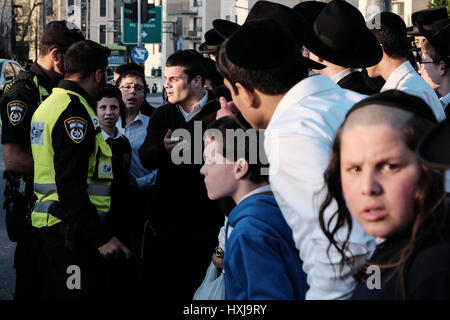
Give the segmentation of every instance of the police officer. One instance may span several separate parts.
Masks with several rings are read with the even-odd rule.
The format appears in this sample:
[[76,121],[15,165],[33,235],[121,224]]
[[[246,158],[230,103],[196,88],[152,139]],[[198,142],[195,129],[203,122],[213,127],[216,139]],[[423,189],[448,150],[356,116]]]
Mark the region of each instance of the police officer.
[[130,251],[116,238],[111,235],[104,222],[111,204],[110,192],[112,177],[111,150],[104,140],[94,109],[99,95],[106,83],[106,69],[108,62],[109,49],[92,41],[87,40],[75,43],[67,50],[64,63],[65,77],[36,111],[32,117],[30,136],[35,167],[34,174],[34,189],[37,199],[31,218],[40,265],[40,270],[44,275],[43,299],[97,299],[107,298],[109,290],[108,271],[112,263],[105,258],[130,257]]
[[17,242],[14,260],[14,266],[16,270],[16,284],[14,299],[34,299],[40,296],[40,277],[36,272],[36,260],[31,239],[31,229],[29,218],[34,201],[32,184],[33,162],[29,137],[31,118],[38,105],[48,97],[52,89],[62,77],[64,56],[66,49],[73,43],[83,39],[79,29],[65,21],[53,21],[48,24],[41,37],[39,57],[28,72],[21,72],[18,78],[6,85],[1,102],[2,140],[4,151],[5,174],[6,182],[4,207],[6,211],[6,219],[8,235],[11,241]]

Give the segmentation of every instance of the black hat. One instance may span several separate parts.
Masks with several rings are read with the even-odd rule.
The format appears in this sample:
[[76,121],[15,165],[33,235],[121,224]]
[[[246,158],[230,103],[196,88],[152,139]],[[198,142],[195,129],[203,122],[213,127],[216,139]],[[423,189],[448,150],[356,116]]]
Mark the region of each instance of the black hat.
[[[303,45],[304,35],[304,18],[298,15],[290,8],[281,4],[268,1],[257,1],[250,11],[244,23],[251,21],[263,19],[272,19],[278,22],[283,27],[290,32],[300,47]],[[213,25],[217,32],[224,38],[230,37],[232,33],[236,31],[241,26],[236,23],[221,19],[217,19],[213,21]],[[303,58],[307,67],[315,69],[322,69],[326,66],[306,58]]]
[[428,120],[436,124],[438,123],[434,114],[432,110],[426,102],[421,98],[417,96],[411,95],[399,90],[388,90],[378,94],[373,95],[360,101],[353,106],[347,113],[346,118],[354,111],[368,105],[380,105],[387,106],[403,110],[411,113]]
[[205,34],[205,42],[203,42],[200,46],[198,51],[201,53],[215,53],[215,52],[220,45],[224,40],[224,38],[218,34],[216,30],[214,29],[209,29]]
[[414,12],[411,16],[412,24],[415,26],[428,26],[439,20],[446,19],[448,19],[448,15],[447,11],[445,7],[433,7],[435,8],[430,8]]
[[72,23],[68,21],[63,20],[61,21],[53,21],[48,23],[42,34],[41,39],[41,43],[45,45],[55,45],[62,48],[67,48],[74,43],[78,41],[85,40],[81,32],[81,30]]
[[294,6],[293,9],[296,13],[302,15],[305,20],[305,26],[309,26],[313,25],[314,22],[317,17],[323,9],[327,4],[323,2],[317,1],[304,1]]
[[404,34],[406,38],[407,32],[406,25],[403,19],[398,15],[394,13],[390,12],[382,12],[377,14],[374,18],[375,19],[379,21],[382,27],[394,33],[399,34]]
[[426,164],[440,168],[450,168],[450,148],[447,147],[450,143],[450,119],[448,118],[442,122],[435,128],[425,136],[423,140],[419,143],[416,151],[419,159]]
[[[422,33],[433,47],[440,55],[447,66],[450,67],[450,23],[448,18],[444,20],[438,21],[434,23],[432,29],[434,32],[427,30],[421,26],[418,26]],[[441,28],[440,25],[445,25],[445,27]]]
[[367,27],[364,18],[357,8],[347,2],[340,0],[333,0],[324,7],[320,12],[312,25],[308,26],[305,41],[305,46],[316,55],[330,62],[340,66],[352,68],[365,67],[369,67],[377,64],[382,58],[383,53],[380,45],[374,35]]
[[[261,20],[255,20],[247,22],[232,34],[225,44],[225,52],[229,60],[236,65],[248,69],[259,70],[263,70],[276,68],[282,64],[288,62],[293,57],[299,59],[299,48],[291,33],[287,32],[277,21],[270,19],[263,19]],[[258,55],[248,54],[254,51],[258,51]],[[272,45],[267,46],[268,40]]]

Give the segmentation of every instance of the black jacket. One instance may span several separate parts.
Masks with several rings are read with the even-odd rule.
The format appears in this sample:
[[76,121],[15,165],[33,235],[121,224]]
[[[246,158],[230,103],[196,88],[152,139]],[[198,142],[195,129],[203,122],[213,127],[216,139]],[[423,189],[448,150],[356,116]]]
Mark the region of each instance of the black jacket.
[[[410,261],[405,268],[404,285],[404,297],[398,272],[393,274],[393,268],[385,269],[381,269],[381,289],[370,289],[367,284],[368,279],[370,283],[374,283],[369,278],[374,275],[373,271],[366,273],[362,272],[363,276],[359,284],[357,285],[352,298],[354,300],[397,300],[401,299],[414,300],[421,299],[432,300],[450,299],[450,242],[437,239],[418,252]],[[402,248],[410,241],[411,233],[409,232],[388,240],[377,246],[369,264],[376,265],[390,264],[398,252]],[[446,231],[447,237],[448,240],[448,231]]]
[[[220,108],[220,103],[214,98],[210,98],[208,102],[196,116],[187,123],[183,115],[176,105],[168,104],[157,108],[151,117],[146,138],[140,150],[140,155],[143,166],[150,170],[158,169],[156,181],[156,194],[157,204],[155,210],[152,210],[152,224],[165,226],[178,226],[182,228],[197,228],[202,229],[219,228],[223,223],[223,215],[217,201],[213,201],[208,198],[203,176],[199,173],[203,163],[203,134],[210,123],[215,120],[217,112]],[[171,155],[164,149],[163,140],[169,128],[173,132],[177,129],[187,130],[192,138],[189,158],[190,163],[175,164],[172,160]],[[209,92],[209,97],[213,97],[213,93]]]
[[376,93],[376,91],[370,88],[365,81],[361,73],[362,72],[357,71],[351,73],[340,80],[337,84],[341,87],[345,89],[348,89],[359,93],[367,95],[371,95]]

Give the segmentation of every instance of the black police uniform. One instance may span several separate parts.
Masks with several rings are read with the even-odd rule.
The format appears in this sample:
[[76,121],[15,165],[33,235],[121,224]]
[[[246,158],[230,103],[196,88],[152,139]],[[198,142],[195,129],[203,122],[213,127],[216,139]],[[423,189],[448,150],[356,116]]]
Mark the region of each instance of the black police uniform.
[[[5,196],[6,222],[8,235],[11,241],[17,242],[14,260],[14,267],[16,271],[16,284],[14,299],[20,300],[27,299],[38,299],[41,295],[41,277],[37,272],[37,260],[35,251],[32,244],[31,227],[28,220],[32,209],[33,197],[32,177],[28,177],[16,172],[5,172],[4,176],[6,180]],[[36,61],[28,72],[22,72],[19,77],[5,87],[1,103],[2,135],[1,144],[12,143],[20,145],[25,152],[31,154],[31,148],[29,134],[32,115],[39,105],[47,96],[39,91],[39,86],[43,87],[49,94],[57,82],[52,81]],[[37,80],[38,85],[33,81]]]

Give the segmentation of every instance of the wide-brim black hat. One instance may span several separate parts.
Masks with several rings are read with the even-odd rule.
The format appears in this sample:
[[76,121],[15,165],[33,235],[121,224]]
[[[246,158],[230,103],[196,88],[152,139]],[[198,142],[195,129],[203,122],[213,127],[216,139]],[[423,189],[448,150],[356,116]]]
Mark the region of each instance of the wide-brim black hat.
[[318,57],[337,65],[349,68],[360,68],[369,67],[375,65],[381,61],[383,54],[380,44],[372,32],[367,27],[363,15],[353,6],[345,1],[335,0],[329,3],[322,9],[312,25],[307,28],[305,40],[305,46]]
[[[293,9],[281,4],[268,1],[257,1],[250,11],[245,21],[246,22],[264,19],[272,19],[279,23],[283,27],[290,32],[297,42],[301,49],[303,45],[305,25],[303,17],[296,14]],[[225,38],[229,38],[237,29],[241,27],[239,24],[226,20],[220,19],[213,20],[213,25],[218,34]],[[305,63],[308,68],[317,69],[322,69],[326,66],[306,58],[303,58]]]
[[412,13],[411,17],[412,23],[415,26],[426,26],[431,25],[435,22],[439,20],[446,19],[448,18],[448,14],[446,8],[444,7],[435,7],[433,8],[429,8]]
[[417,155],[420,160],[425,163],[432,166],[446,169],[450,168],[450,148],[446,147],[450,144],[450,119],[448,118],[442,122],[435,128],[431,132],[426,135],[422,141],[418,144],[417,151]]
[[305,25],[307,26],[311,26],[314,22],[317,17],[327,4],[328,3],[317,1],[306,1],[298,4],[293,7],[293,10],[298,14],[302,16],[305,20]]
[[215,53],[217,49],[224,40],[224,38],[218,34],[216,30],[214,28],[209,30],[205,33],[205,42],[202,43],[199,47],[199,52],[204,54]]
[[450,21],[448,18],[443,20],[437,21],[433,24],[431,32],[420,25],[418,27],[422,34],[436,51],[437,51],[444,61],[448,67],[450,64]]

